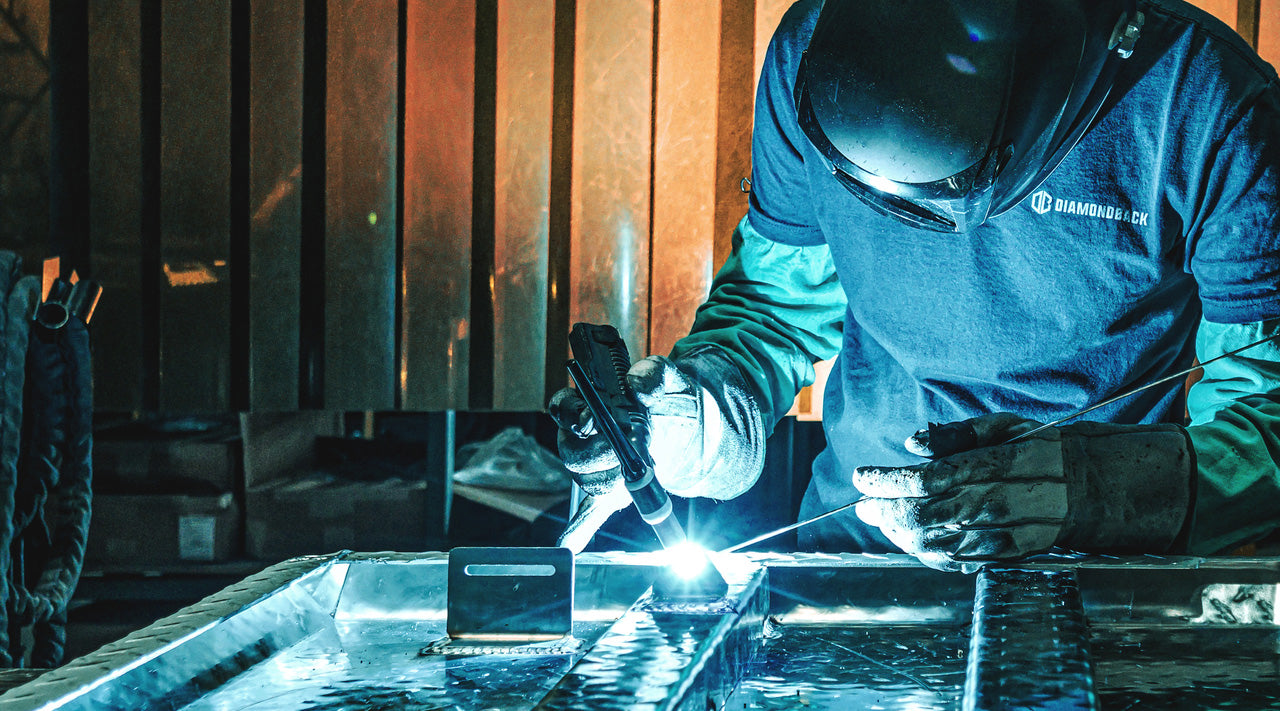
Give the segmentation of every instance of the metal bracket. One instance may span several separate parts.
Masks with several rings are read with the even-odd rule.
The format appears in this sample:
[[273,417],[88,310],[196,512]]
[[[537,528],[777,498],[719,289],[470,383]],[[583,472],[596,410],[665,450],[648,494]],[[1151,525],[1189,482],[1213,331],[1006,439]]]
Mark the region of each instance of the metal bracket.
[[528,643],[558,639],[569,635],[572,629],[574,559],[570,549],[543,547],[517,548],[493,547],[462,547],[450,551],[448,566],[447,631],[450,638],[479,642]]

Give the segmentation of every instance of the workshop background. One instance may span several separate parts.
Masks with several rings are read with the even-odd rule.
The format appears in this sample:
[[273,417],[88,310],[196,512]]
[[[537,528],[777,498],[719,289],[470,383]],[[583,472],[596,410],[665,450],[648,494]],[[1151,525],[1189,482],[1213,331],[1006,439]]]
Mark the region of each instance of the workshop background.
[[[554,427],[542,411],[551,394],[564,385],[568,329],[577,320],[617,325],[635,357],[664,352],[687,330],[747,204],[753,88],[768,40],[788,0],[0,0],[0,248],[20,253],[32,274],[49,255],[105,288],[92,323],[95,410],[94,511],[84,571],[72,609],[68,659],[286,557],[337,550],[441,550],[460,543],[552,543],[567,511],[566,478],[553,465]],[[793,518],[813,455],[821,448],[820,397],[807,391],[770,441],[767,480],[740,501],[685,510],[691,529],[729,540]],[[1267,60],[1280,65],[1280,0],[1196,0],[1243,35]],[[647,545],[621,516],[598,544],[611,550]]]

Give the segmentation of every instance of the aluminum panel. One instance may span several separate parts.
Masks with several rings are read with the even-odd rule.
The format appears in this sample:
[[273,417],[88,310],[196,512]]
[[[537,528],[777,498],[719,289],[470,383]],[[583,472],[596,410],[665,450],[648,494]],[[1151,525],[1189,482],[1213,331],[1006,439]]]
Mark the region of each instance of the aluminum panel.
[[396,206],[398,106],[398,3],[394,0],[353,0],[327,4],[326,186],[325,199],[325,408],[351,410],[392,409],[395,397],[395,316],[397,265],[396,242]]
[[1280,0],[1261,0],[1259,7],[1257,19],[1258,37],[1258,53],[1275,68],[1280,68]]
[[654,5],[624,0],[583,0],[577,4],[574,102],[570,311],[571,322],[611,323],[619,330],[634,354],[649,353],[648,337],[653,64]]
[[401,337],[397,380],[403,409],[425,410],[464,409],[468,406],[471,246],[472,238],[476,3],[462,0],[443,0],[436,2],[410,2],[407,7],[405,64],[403,272],[399,275],[402,296]]
[[193,3],[183,0],[161,0],[160,214],[161,244],[159,407],[167,412],[220,411],[229,408],[230,346],[230,129],[231,94],[230,61],[230,0]]
[[302,103],[304,24],[303,0],[251,0],[249,68],[249,197],[250,281],[249,286],[250,408],[261,410],[286,410],[298,407],[299,330],[302,145]]
[[750,177],[752,124],[755,86],[754,62],[755,0],[721,0],[720,26],[718,106],[717,111],[715,212],[713,242],[713,273],[723,265],[731,250],[732,232],[747,210],[748,198],[743,181]]
[[493,407],[499,410],[541,410],[544,406],[545,374],[541,368],[529,366],[546,360],[550,168],[555,15],[555,0],[501,0],[498,4],[497,29],[494,235],[493,312],[494,316]]
[[3,709],[148,707],[289,709],[304,708],[755,708],[864,708],[927,709],[1063,707],[1095,698],[1101,708],[1280,708],[1277,602],[1280,566],[1274,559],[1046,556],[1013,569],[990,567],[978,576],[936,572],[902,555],[737,554],[718,558],[731,594],[716,600],[659,601],[646,591],[662,560],[655,554],[584,554],[576,560],[572,649],[468,655],[429,653],[446,632],[446,554],[356,554],[298,559],[268,569],[164,620],[0,695]]
[[142,381],[141,230],[142,180],[140,115],[141,111],[140,0],[107,0],[89,3],[89,175],[90,187],[89,216],[94,278],[102,284],[106,298],[100,300],[93,322],[94,360],[94,397],[96,408],[106,411],[137,411],[143,408]]
[[665,354],[691,328],[697,306],[706,298],[711,281],[716,210],[720,24],[721,3],[702,0],[670,0],[660,3],[657,25],[656,90],[653,174],[652,274],[649,331],[649,352]]

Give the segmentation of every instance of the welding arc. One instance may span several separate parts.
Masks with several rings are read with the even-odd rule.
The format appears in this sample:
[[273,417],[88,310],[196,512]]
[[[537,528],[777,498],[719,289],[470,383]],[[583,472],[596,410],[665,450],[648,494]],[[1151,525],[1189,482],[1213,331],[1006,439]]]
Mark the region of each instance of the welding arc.
[[[1279,338],[1280,334],[1274,334],[1219,355],[1180,371],[1143,385],[1123,392],[1108,399],[1044,424],[1007,440],[1006,444],[1024,439],[1042,431],[1069,421],[1094,410],[1126,398],[1177,378],[1184,377],[1203,368],[1207,365]],[[722,550],[721,553],[734,552],[789,531],[808,525],[841,512],[854,506],[865,497],[860,497],[851,502],[813,517],[766,533]]]

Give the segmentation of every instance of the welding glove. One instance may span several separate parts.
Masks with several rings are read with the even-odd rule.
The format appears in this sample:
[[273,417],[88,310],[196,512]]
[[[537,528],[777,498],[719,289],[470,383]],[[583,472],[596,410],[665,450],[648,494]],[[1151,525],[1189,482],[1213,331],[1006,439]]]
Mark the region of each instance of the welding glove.
[[[727,499],[741,495],[753,485],[763,468],[765,436],[762,415],[738,368],[716,347],[704,347],[687,354],[677,362],[662,356],[651,356],[633,364],[626,379],[650,417],[650,451],[657,479],[670,495]],[[565,464],[587,496],[558,543],[579,553],[613,513],[631,504],[614,451],[594,426],[589,408],[575,390],[567,388],[556,393],[547,408],[559,426],[558,445]]]
[[934,569],[975,572],[983,561],[1014,559],[1059,547],[1084,552],[1168,552],[1180,535],[1190,511],[1195,468],[1194,455],[1186,430],[1176,425],[1122,425],[1084,422],[1046,429],[1026,439],[1006,444],[1009,439],[1041,425],[1006,412],[922,430],[907,440],[907,449],[931,460],[921,465],[894,468],[860,467],[853,474],[853,483],[866,497],[854,509],[865,523],[878,527],[890,541]]

